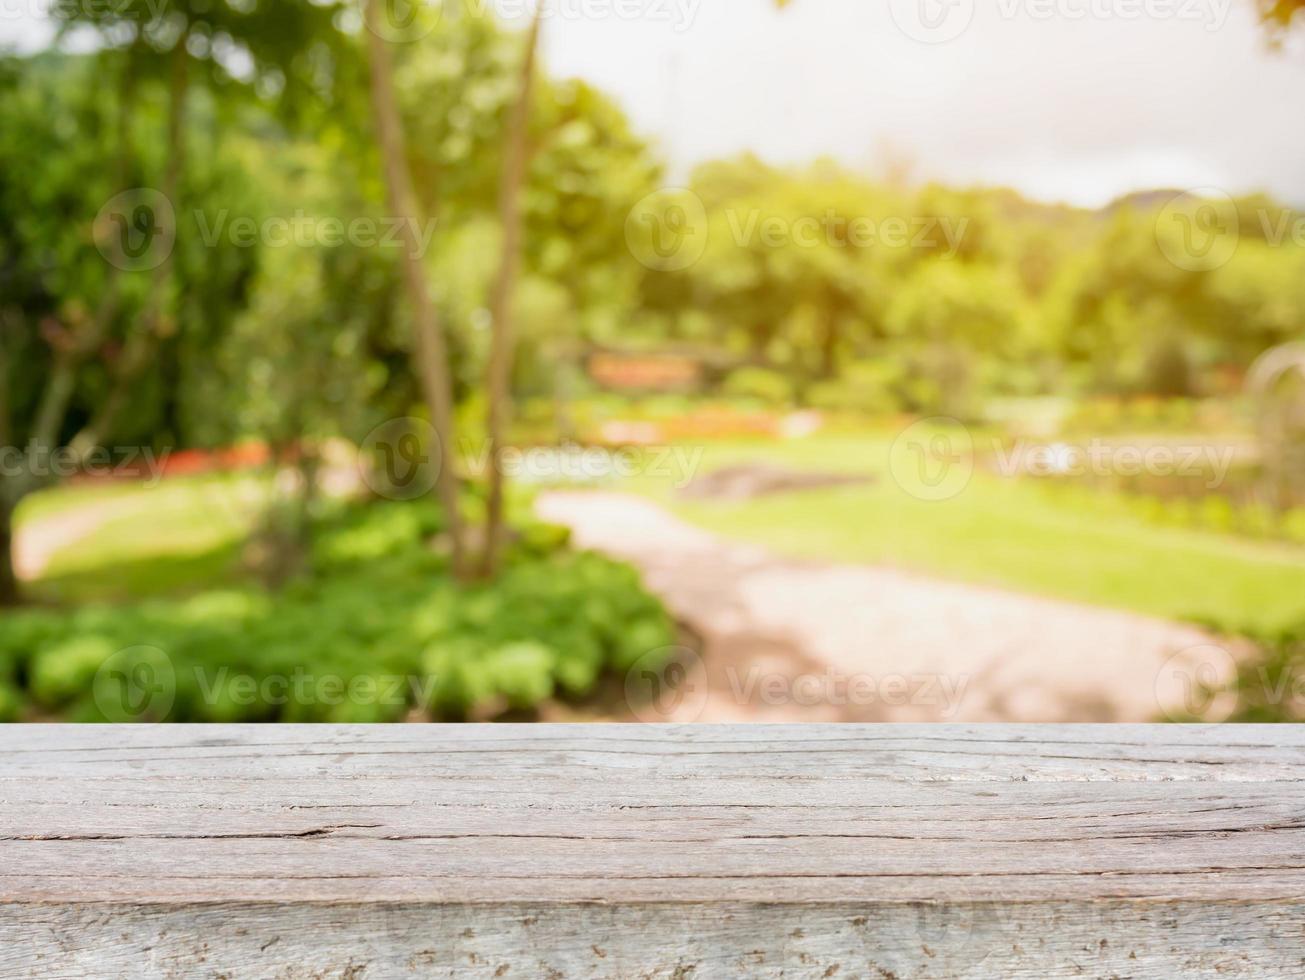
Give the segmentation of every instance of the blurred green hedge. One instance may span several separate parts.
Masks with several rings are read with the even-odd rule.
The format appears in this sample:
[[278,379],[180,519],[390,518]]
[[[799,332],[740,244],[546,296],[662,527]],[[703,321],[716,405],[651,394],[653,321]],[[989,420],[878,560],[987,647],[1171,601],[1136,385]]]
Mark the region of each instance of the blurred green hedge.
[[596,554],[568,550],[567,529],[534,523],[517,531],[502,574],[493,583],[457,585],[438,546],[439,512],[426,503],[385,502],[351,506],[321,524],[315,536],[310,571],[273,595],[253,587],[202,593],[186,599],[156,599],[128,605],[19,610],[0,619],[0,721],[43,715],[81,721],[122,720],[110,688],[138,675],[168,690],[140,720],[212,722],[279,721],[379,722],[400,720],[416,706],[439,720],[532,707],[553,696],[580,698],[594,690],[604,672],[624,673],[642,655],[675,642],[674,626],[657,599],[643,589],[633,568]]

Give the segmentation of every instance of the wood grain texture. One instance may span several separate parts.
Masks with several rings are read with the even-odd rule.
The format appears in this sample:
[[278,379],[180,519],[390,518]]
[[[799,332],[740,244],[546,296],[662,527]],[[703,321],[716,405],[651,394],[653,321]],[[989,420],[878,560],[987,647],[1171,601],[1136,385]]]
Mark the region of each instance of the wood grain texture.
[[1305,730],[1289,726],[10,726],[0,730],[0,976],[947,977],[1283,977],[1305,975]]

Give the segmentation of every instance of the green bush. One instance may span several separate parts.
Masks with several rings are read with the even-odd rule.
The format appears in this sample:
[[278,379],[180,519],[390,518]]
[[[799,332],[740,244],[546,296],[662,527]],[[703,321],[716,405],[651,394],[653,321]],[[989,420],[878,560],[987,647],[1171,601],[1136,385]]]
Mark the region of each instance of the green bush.
[[[525,526],[513,544],[495,582],[458,586],[447,575],[447,560],[431,537],[441,526],[430,504],[385,502],[350,508],[321,523],[313,550],[313,571],[274,596],[253,589],[206,592],[183,600],[154,600],[127,606],[92,606],[73,611],[27,610],[0,620],[0,719],[18,713],[20,678],[27,678],[21,699],[42,711],[77,720],[114,720],[96,680],[109,658],[130,647],[164,650],[174,684],[168,721],[395,721],[417,707],[451,720],[499,709],[528,709],[557,694],[581,698],[592,691],[605,670],[622,671],[644,652],[674,642],[673,625],[658,601],[644,590],[632,568],[593,553],[565,551],[566,531],[541,525]],[[113,662],[121,677],[139,669],[131,659]]]
[[900,367],[888,361],[859,361],[848,365],[837,380],[817,382],[807,390],[807,401],[813,408],[834,412],[845,412],[866,415],[890,414],[900,410],[901,406],[894,392],[902,381]]
[[770,406],[782,407],[792,403],[794,396],[794,386],[786,375],[780,372],[758,367],[742,367],[734,370],[725,378],[722,387],[723,393],[728,396],[741,398],[754,399]]

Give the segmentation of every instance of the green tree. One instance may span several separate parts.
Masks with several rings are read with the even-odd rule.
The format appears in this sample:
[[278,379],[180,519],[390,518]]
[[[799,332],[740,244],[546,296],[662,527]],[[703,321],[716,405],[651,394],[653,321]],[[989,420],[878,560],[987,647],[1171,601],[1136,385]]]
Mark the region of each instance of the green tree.
[[517,95],[507,124],[499,196],[499,218],[502,242],[498,272],[489,301],[492,333],[486,386],[488,405],[487,429],[489,466],[485,538],[481,572],[489,578],[495,574],[502,546],[505,473],[500,459],[511,402],[511,371],[515,340],[512,321],[514,290],[521,258],[522,218],[520,200],[528,163],[529,120],[535,83],[535,64],[544,5],[540,2],[528,28],[522,56]]
[[414,329],[414,365],[440,445],[436,448],[442,458],[436,483],[445,513],[455,575],[464,576],[467,572],[459,495],[459,479],[456,468],[456,433],[454,425],[452,380],[447,345],[439,316],[428,289],[415,230],[418,225],[419,210],[407,159],[404,128],[394,87],[391,43],[385,36],[392,7],[383,0],[368,0],[366,8],[367,37],[371,71],[371,95],[390,208],[394,217],[400,221],[404,247],[403,269]]
[[[145,96],[156,91],[146,74],[136,75],[142,50],[129,46],[76,57],[51,54],[0,62],[0,293],[0,418],[0,440],[8,455],[0,486],[0,593],[6,603],[18,600],[10,550],[13,512],[23,498],[118,439],[150,442],[165,426],[178,424],[187,395],[178,372],[182,340],[171,316],[157,320],[158,339],[168,356],[147,361],[110,422],[104,419],[103,406],[121,384],[123,357],[142,319],[154,315],[154,271],[137,267],[120,251],[126,238],[114,234],[113,217],[130,217],[132,196],[120,207],[122,185],[143,186],[167,166],[168,111],[158,111]],[[211,249],[191,235],[148,237],[142,259],[152,261],[163,248],[186,293],[204,313],[192,319],[210,341],[218,336],[243,304],[252,256],[220,243]],[[213,193],[226,195],[243,186],[238,166],[220,147],[212,146],[191,193],[192,204],[214,207]],[[96,80],[105,76],[124,80],[115,100],[102,99]],[[39,173],[31,169],[33,160],[44,161]]]

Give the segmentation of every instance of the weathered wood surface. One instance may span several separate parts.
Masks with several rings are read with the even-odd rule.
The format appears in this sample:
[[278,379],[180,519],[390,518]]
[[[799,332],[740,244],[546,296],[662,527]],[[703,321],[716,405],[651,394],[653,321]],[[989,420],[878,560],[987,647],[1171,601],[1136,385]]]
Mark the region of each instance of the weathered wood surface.
[[1297,977],[1305,974],[1305,729],[1287,726],[538,726],[12,727],[0,729],[0,976],[63,976],[878,977]]

